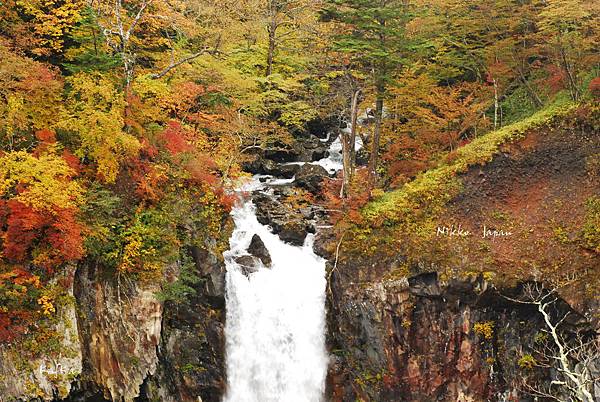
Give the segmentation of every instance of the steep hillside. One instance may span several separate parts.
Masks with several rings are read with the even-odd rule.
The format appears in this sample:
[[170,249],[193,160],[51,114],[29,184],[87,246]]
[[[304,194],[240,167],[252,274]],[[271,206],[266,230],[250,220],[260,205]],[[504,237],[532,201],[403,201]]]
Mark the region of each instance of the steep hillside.
[[[533,354],[534,339],[546,327],[542,317],[527,301],[525,281],[539,281],[548,289],[556,289],[563,301],[556,311],[570,312],[561,329],[572,334],[599,327],[600,256],[598,246],[600,179],[600,133],[597,129],[597,115],[587,106],[560,105],[543,111],[526,120],[479,138],[449,155],[437,168],[428,171],[398,190],[385,194],[363,208],[364,220],[348,230],[339,243],[331,240],[326,248],[332,262],[330,302],[330,343],[337,356],[331,369],[330,382],[333,399],[339,401],[357,398],[386,401],[409,400],[475,401],[525,395],[521,379],[533,375],[519,360]],[[548,381],[549,372],[541,370],[537,374]]]

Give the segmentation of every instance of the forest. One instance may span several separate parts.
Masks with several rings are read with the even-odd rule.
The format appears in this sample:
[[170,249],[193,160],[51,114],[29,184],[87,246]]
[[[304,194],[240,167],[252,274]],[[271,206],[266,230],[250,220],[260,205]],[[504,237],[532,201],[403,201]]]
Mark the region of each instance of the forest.
[[[228,248],[231,225],[227,218],[235,202],[235,190],[265,153],[284,155],[309,133],[329,131],[342,142],[343,170],[325,180],[319,191],[297,191],[294,203],[316,203],[329,212],[330,233],[324,251],[335,257],[335,270],[354,261],[387,260],[401,250],[407,258],[386,275],[411,275],[423,249],[428,250],[428,262],[443,267],[446,278],[481,274],[508,285],[535,275],[558,280],[577,271],[577,284],[597,299],[600,244],[600,191],[594,184],[583,202],[586,213],[570,230],[558,222],[567,209],[557,214],[544,241],[556,241],[551,250],[586,254],[588,270],[550,253],[540,257],[533,247],[527,255],[507,250],[515,264],[496,265],[487,259],[456,273],[456,260],[434,234],[450,203],[466,187],[456,179],[474,166],[484,166],[508,144],[541,127],[595,136],[600,130],[600,2],[591,0],[0,0],[0,345],[24,344],[31,355],[56,353],[63,334],[55,329],[61,306],[74,302],[70,290],[76,267],[85,264],[97,266],[101,277],[119,284],[152,283],[161,289],[156,297],[176,303],[193,293],[198,277],[187,271],[174,282],[164,268],[176,261],[191,261],[190,246],[205,248],[220,256]],[[586,160],[590,175],[600,176],[599,149]]]

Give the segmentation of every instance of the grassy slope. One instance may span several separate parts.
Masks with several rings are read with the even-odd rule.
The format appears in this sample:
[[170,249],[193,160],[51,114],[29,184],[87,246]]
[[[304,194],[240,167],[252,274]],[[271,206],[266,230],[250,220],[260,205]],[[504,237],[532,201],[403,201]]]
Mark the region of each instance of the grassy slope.
[[376,226],[382,225],[389,226],[400,224],[410,224],[422,219],[430,220],[443,210],[444,205],[460,191],[460,182],[455,175],[466,171],[472,165],[484,164],[490,161],[503,145],[523,138],[527,131],[547,125],[557,118],[567,115],[578,106],[574,103],[566,101],[557,101],[525,119],[479,137],[456,151],[455,157],[422,174],[399,189],[384,194],[367,205],[363,211],[363,215],[370,224]]

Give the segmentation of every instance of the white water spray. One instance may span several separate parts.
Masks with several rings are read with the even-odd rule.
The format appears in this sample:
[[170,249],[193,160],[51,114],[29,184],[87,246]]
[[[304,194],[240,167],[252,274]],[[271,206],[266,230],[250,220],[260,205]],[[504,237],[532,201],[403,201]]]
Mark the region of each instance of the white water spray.
[[[313,250],[313,235],[309,234],[302,248],[284,243],[265,226],[259,223],[251,199],[247,196],[232,211],[235,228],[230,240],[230,250],[224,253],[227,270],[226,281],[226,363],[228,384],[224,402],[319,402],[323,398],[328,359],[325,344],[325,260],[315,254]],[[247,249],[254,234],[259,234],[272,258],[271,268],[264,267],[258,262],[258,270],[246,276],[235,258],[248,254]],[[330,172],[341,170],[341,144],[337,138],[330,146],[330,156],[318,162]],[[273,185],[282,184],[282,180],[269,179],[264,183],[260,183],[258,175],[241,191],[264,190]],[[287,184],[293,180],[283,180]]]

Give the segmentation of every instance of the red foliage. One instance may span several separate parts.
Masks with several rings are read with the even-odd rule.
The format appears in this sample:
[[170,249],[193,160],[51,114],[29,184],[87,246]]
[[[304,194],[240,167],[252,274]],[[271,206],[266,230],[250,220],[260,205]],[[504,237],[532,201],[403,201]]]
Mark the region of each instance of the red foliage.
[[188,152],[192,150],[191,145],[187,142],[186,137],[189,136],[189,132],[184,128],[182,127],[180,123],[174,121],[170,121],[167,126],[167,127],[161,134],[160,138],[163,142],[165,147],[172,155],[176,155],[182,152]]
[[9,259],[19,262],[23,261],[28,257],[27,252],[31,245],[34,239],[38,237],[40,228],[46,227],[49,223],[48,215],[39,213],[31,207],[15,200],[10,200],[5,205],[8,209],[7,229],[5,233],[4,252],[4,256]]
[[[413,178],[420,172],[426,169],[428,165],[427,162],[430,157],[430,154],[420,136],[418,140],[407,136],[403,136],[389,147],[387,151],[383,156],[383,160],[388,163],[388,173],[392,180],[391,185],[393,187],[400,185]],[[441,141],[442,136],[438,133],[434,138],[428,138],[432,143],[435,140]]]
[[142,146],[140,150],[140,156],[149,160],[154,160],[158,155],[158,148],[150,143],[147,138],[143,138],[141,141]]
[[0,310],[0,343],[9,342],[23,335],[27,330],[28,323],[30,322],[30,317],[31,313],[24,311],[15,311],[1,312]]
[[37,131],[35,134],[36,138],[42,142],[47,143],[55,143],[56,139],[55,132],[51,130],[45,129],[44,129]]
[[557,66],[553,65],[549,65],[547,68],[549,75],[547,82],[548,85],[553,92],[557,92],[564,88],[565,79],[565,75],[563,70]]
[[80,163],[80,159],[68,150],[66,148],[64,151],[63,149],[62,157],[66,162],[75,172],[79,173],[82,167]]
[[74,210],[62,208],[52,212],[35,210],[31,207],[16,200],[10,200],[2,206],[3,214],[7,214],[6,229],[3,234],[4,240],[4,257],[15,262],[25,262],[29,260],[31,252],[37,247],[35,262],[50,272],[63,263],[79,259],[83,254],[81,227],[76,219]]
[[597,78],[592,79],[589,85],[589,89],[591,93],[595,98],[600,99],[600,77],[595,77]]
[[229,213],[233,207],[237,198],[236,198],[235,194],[225,192],[223,188],[222,187],[215,190],[215,194],[217,195],[219,202],[219,203],[223,208],[223,210],[227,213]]
[[325,206],[330,212],[330,219],[333,224],[343,221],[347,222],[358,223],[362,220],[361,209],[370,199],[370,193],[367,186],[363,185],[368,182],[368,169],[357,169],[353,182],[350,186],[349,195],[347,198],[340,198],[340,192],[342,184],[342,179],[326,180],[323,185],[322,194],[325,201]]

